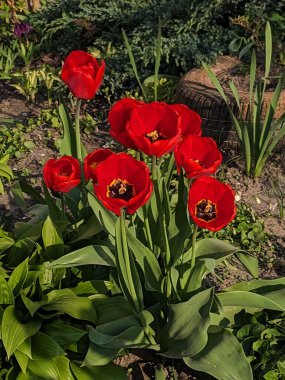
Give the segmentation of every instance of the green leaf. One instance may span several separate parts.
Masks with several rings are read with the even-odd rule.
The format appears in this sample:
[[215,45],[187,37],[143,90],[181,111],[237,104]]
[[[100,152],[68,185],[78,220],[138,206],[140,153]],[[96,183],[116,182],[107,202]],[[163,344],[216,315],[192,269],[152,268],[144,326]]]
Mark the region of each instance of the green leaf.
[[162,279],[163,277],[161,271],[160,266],[153,252],[137,239],[128,227],[126,230],[127,234],[127,238],[128,244],[135,258],[142,270],[144,276],[146,287],[149,290],[154,291],[161,292],[162,284]]
[[265,33],[265,77],[267,78],[269,75],[271,66],[272,52],[272,35],[270,23],[267,20],[266,24]]
[[223,306],[239,306],[243,308],[249,308],[266,309],[280,311],[285,311],[285,305],[281,305],[277,302],[271,300],[265,296],[259,294],[243,291],[236,291],[232,292],[228,291],[226,292],[217,294],[217,296]]
[[14,354],[17,361],[21,369],[24,374],[26,373],[27,366],[29,361],[29,357],[20,351],[16,350],[15,350]]
[[15,268],[10,277],[8,283],[10,286],[12,290],[15,297],[17,296],[22,289],[28,274],[28,258],[25,260]]
[[98,320],[98,325],[104,324],[124,317],[132,314],[133,312],[129,304],[126,299],[122,296],[114,296],[110,298],[93,298],[92,302],[96,309]]
[[3,305],[10,305],[14,304],[14,298],[12,290],[9,284],[0,274],[0,304]]
[[237,252],[236,255],[238,259],[248,271],[254,278],[258,278],[258,261],[257,257],[251,255],[246,252]]
[[[213,238],[206,238],[197,241],[195,251],[196,249],[196,259],[203,259],[207,258],[214,259],[218,263],[222,261],[229,256],[230,256],[239,250],[239,248],[234,246],[228,242]],[[184,261],[191,261],[191,250],[185,254]]]
[[161,56],[161,50],[162,46],[161,35],[161,19],[159,16],[158,26],[158,30],[156,44],[155,64],[154,77],[154,100],[157,101],[157,96],[158,78],[159,71]]
[[101,347],[91,342],[89,346],[88,351],[86,355],[82,364],[83,368],[85,366],[102,366],[106,365],[114,359],[115,359],[118,353],[119,349],[114,349]]
[[8,306],[5,310],[3,315],[2,326],[2,336],[3,344],[7,353],[8,359],[9,359],[16,349],[28,338],[36,333],[40,329],[41,323],[39,320],[34,319],[24,323],[21,322],[18,314],[17,314],[14,306]]
[[133,314],[104,324],[100,325],[95,329],[90,326],[88,330],[89,332],[89,340],[98,345],[107,348],[117,349],[133,347],[150,347],[150,344],[146,337],[145,333],[140,321],[139,317]]
[[92,366],[84,367],[80,367],[73,363],[71,363],[71,367],[72,371],[76,377],[77,380],[93,380],[97,379],[112,380],[128,380],[128,378],[125,372],[122,368],[110,363],[109,365],[98,367]]
[[97,317],[95,309],[91,301],[86,297],[79,297],[74,294],[70,289],[65,289],[61,290],[54,290],[47,294],[47,301],[43,307],[46,311],[56,311],[67,314],[75,318],[96,323],[97,321]]
[[207,332],[211,322],[210,317],[210,311],[212,306],[214,293],[212,289],[207,289],[195,295],[187,301],[169,305],[169,314],[166,328],[167,330],[167,339],[163,339],[163,343],[167,345],[167,350],[161,355],[172,358],[178,358],[195,355],[203,349],[207,342],[208,337]]
[[117,217],[111,212],[105,208],[93,194],[89,192],[88,195],[88,202],[97,218],[100,222],[104,230],[112,236],[115,236],[115,225]]
[[87,265],[101,265],[115,267],[115,259],[113,254],[107,246],[97,245],[91,245],[93,246],[88,246],[77,250],[65,255],[62,257],[46,265],[47,268],[53,268],[51,269],[60,268],[67,268],[76,266]]
[[76,147],[76,142],[75,129],[74,129],[72,121],[70,117],[68,109],[65,102],[64,101],[62,97],[60,100],[60,104],[58,109],[60,118],[61,118],[62,123],[63,127],[63,138],[61,141],[60,149],[59,150],[62,156],[63,155],[70,155],[74,157],[76,157],[77,152]]
[[30,360],[28,365],[28,369],[35,375],[40,379],[49,380],[73,380],[73,378],[69,368],[69,360],[64,357],[59,357],[52,360]]
[[142,288],[140,280],[133,258],[132,253],[131,255],[128,248],[124,214],[122,214],[118,219],[116,225],[116,246],[117,254],[116,261],[118,272],[118,276],[120,284],[121,289],[123,293],[133,309],[137,314],[141,313],[143,309],[143,297]]
[[58,228],[53,222],[49,216],[48,216],[43,226],[42,233],[42,237],[46,251],[46,253],[50,258],[55,259],[62,257],[64,254],[64,244],[61,232]]
[[198,371],[205,372],[213,376],[219,380],[252,380],[253,378],[252,371],[243,351],[242,347],[233,334],[227,330],[217,326],[210,326],[208,333],[208,340],[206,345],[203,350],[196,355],[188,358],[184,358],[184,362],[191,368]]
[[132,50],[130,45],[126,34],[124,30],[122,28],[122,33],[124,41],[128,54],[130,62],[132,66],[133,71],[135,75],[135,77],[140,87],[145,101],[148,102],[148,98],[143,85],[142,84],[140,80],[135,61]]
[[86,281],[78,283],[79,284],[75,287],[70,289],[76,294],[79,295],[84,295],[88,296],[93,295],[97,293],[104,294],[108,293],[114,286],[113,282],[108,281],[98,280],[93,280],[89,281]]
[[40,360],[51,359],[58,356],[62,356],[66,354],[64,351],[57,342],[48,335],[45,334],[41,332],[39,332],[34,335],[33,335],[31,340],[32,346],[32,354],[33,360]]
[[44,333],[48,335],[56,342],[61,346],[67,346],[78,341],[80,338],[86,334],[86,331],[80,329],[70,325],[66,324],[61,321],[57,321],[46,325],[42,329]]
[[164,371],[162,367],[158,368],[155,368],[155,380],[166,380],[166,376]]

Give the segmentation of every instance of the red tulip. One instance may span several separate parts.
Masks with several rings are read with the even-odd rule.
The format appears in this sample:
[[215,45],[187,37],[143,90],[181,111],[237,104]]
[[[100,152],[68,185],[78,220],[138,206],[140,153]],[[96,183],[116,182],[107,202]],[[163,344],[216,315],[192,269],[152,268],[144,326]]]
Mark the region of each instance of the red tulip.
[[214,174],[217,170],[222,161],[222,155],[220,151],[217,146],[216,142],[211,138],[198,136],[194,135],[189,135],[183,139],[182,142],[177,145],[174,152],[175,154],[175,159],[179,170],[182,166],[188,178],[194,178],[199,176],[204,175]]
[[108,116],[108,120],[110,124],[111,129],[110,130],[110,135],[127,148],[136,149],[136,145],[134,143],[126,130],[126,126],[129,121],[132,111],[137,107],[145,103],[134,99],[129,98],[125,98],[116,102],[111,109]]
[[183,137],[185,137],[189,135],[197,135],[201,136],[202,134],[201,123],[202,125],[202,120],[199,114],[183,104],[172,104],[171,106],[178,112],[181,117],[181,132]]
[[91,99],[94,97],[100,86],[104,75],[105,67],[105,63],[102,59],[100,66],[97,60],[92,55],[80,50],[75,50],[70,53],[66,59],[64,63],[61,75],[61,79],[65,82],[74,96],[81,99]]
[[95,150],[87,155],[84,160],[84,172],[86,181],[90,181],[88,180],[91,179],[95,181],[97,181],[96,172],[98,165],[108,157],[113,154],[114,154],[111,150],[107,149],[100,148]]
[[149,169],[145,163],[138,161],[126,153],[112,154],[98,165],[96,172],[97,182],[94,186],[94,192],[105,207],[112,211],[117,215],[120,215],[122,207],[130,214],[134,214],[136,210],[147,202],[151,195],[153,186],[150,177]]
[[43,178],[45,183],[47,187],[57,192],[61,192],[63,193],[68,192],[75,187],[80,184],[81,180],[81,171],[79,161],[75,158],[71,156],[64,156],[58,159],[49,159],[45,164],[43,171]]
[[153,102],[135,108],[132,112],[128,123],[126,127],[126,130],[138,149],[148,155],[155,155],[159,157],[171,151],[178,142],[181,136],[181,119],[178,113],[168,104],[161,102]]
[[189,191],[188,207],[190,215],[194,222],[196,224],[201,228],[207,229],[211,231],[218,231],[220,230],[233,220],[236,214],[236,209],[234,201],[235,196],[234,192],[230,186],[222,183],[211,177],[202,177],[195,180]]

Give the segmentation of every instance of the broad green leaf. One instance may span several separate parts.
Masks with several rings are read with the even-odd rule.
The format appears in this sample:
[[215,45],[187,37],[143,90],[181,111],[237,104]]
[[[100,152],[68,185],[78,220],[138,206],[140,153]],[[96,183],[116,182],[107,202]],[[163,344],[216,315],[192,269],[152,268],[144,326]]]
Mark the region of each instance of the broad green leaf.
[[258,278],[258,260],[256,257],[244,252],[237,252],[236,255],[238,259],[249,272],[254,278]]
[[259,294],[243,291],[236,291],[232,292],[228,291],[226,292],[217,294],[217,296],[223,306],[239,306],[245,308],[249,308],[266,309],[280,311],[285,311],[285,305],[283,306],[276,302],[266,297]]
[[0,274],[0,304],[3,305],[10,305],[14,304],[14,299],[13,292],[9,284]]
[[47,268],[53,268],[51,269],[60,268],[67,268],[76,266],[87,265],[101,265],[115,267],[115,259],[113,254],[110,249],[106,246],[98,245],[91,245],[93,246],[88,246],[77,250],[65,255],[62,257],[46,265]]
[[121,290],[133,309],[137,314],[141,313],[143,309],[143,297],[142,288],[139,276],[132,255],[129,251],[127,240],[125,220],[122,214],[118,219],[116,223],[116,251],[117,249],[116,263]]
[[[89,339],[94,343],[100,346],[107,348],[111,348],[118,349],[132,347],[145,347],[157,349],[157,346],[151,346],[151,345],[147,338],[141,321],[139,317],[133,314],[104,324],[100,325],[95,329],[90,326],[88,330],[89,334]],[[145,324],[149,325],[153,321],[153,317],[146,309],[143,313],[145,321]]]
[[9,359],[16,349],[28,338],[38,332],[41,325],[41,321],[34,319],[24,323],[21,322],[19,316],[16,311],[14,306],[8,306],[5,310],[3,315],[2,326],[2,336],[3,344],[7,353],[8,359]]
[[15,349],[14,354],[16,359],[21,369],[24,374],[26,373],[27,366],[29,361],[29,357],[20,351],[16,350]]
[[15,268],[10,277],[8,283],[10,286],[12,290],[14,295],[17,296],[22,289],[23,286],[27,277],[28,271],[28,258],[25,260]]
[[79,295],[84,295],[88,296],[96,294],[96,293],[105,294],[111,290],[114,286],[113,282],[108,281],[98,280],[93,280],[89,281],[86,281],[78,283],[79,284],[75,287],[70,289],[76,294]]
[[34,335],[33,335],[31,339],[32,347],[32,354],[33,360],[39,360],[52,359],[52,358],[65,355],[64,351],[57,342],[48,335],[41,332],[39,332]]
[[82,364],[82,366],[102,366],[106,365],[114,359],[115,359],[117,355],[119,350],[118,349],[114,349],[101,347],[91,342],[89,346],[88,351],[86,355]]
[[198,353],[203,349],[207,342],[208,337],[207,332],[211,322],[210,317],[210,311],[212,306],[214,293],[213,294],[213,289],[207,289],[195,295],[187,301],[169,305],[169,314],[166,328],[167,332],[167,337],[163,340],[163,344],[167,346],[167,350],[161,355],[172,358],[178,358],[196,355]]
[[231,332],[218,326],[210,326],[208,333],[208,340],[206,345],[203,350],[196,355],[188,358],[184,358],[184,362],[191,368],[195,370],[208,373],[218,380],[252,380],[253,377],[250,365],[246,358],[241,345]]
[[[218,263],[222,261],[229,256],[233,254],[239,250],[239,248],[234,246],[228,242],[213,238],[206,238],[197,241],[195,250],[197,259],[204,259],[208,258],[213,259]],[[185,254],[184,261],[191,261],[191,250]]]
[[71,362],[71,368],[77,380],[93,380],[97,379],[112,380],[129,380],[125,372],[122,368],[115,365],[111,363],[105,366],[100,366],[96,367],[96,366],[81,367]]
[[235,284],[228,288],[224,289],[226,291],[244,291],[249,292],[253,290],[257,293],[262,292],[266,292],[270,291],[270,289],[274,290],[278,289],[283,288],[285,287],[285,277],[281,277],[281,278],[270,280],[261,280],[243,281]]
[[114,296],[110,298],[101,298],[103,299],[97,298],[93,299],[92,302],[95,307],[97,313],[98,321],[98,325],[104,324],[127,316],[133,313],[130,305],[124,297],[120,296]]
[[74,294],[70,289],[64,289],[62,290],[54,290],[47,294],[47,300],[43,308],[48,311],[57,311],[61,313],[65,313],[75,318],[82,320],[89,321],[95,323],[97,322],[97,317],[95,309],[91,301],[86,297],[79,297]]
[[80,338],[86,334],[86,331],[80,329],[75,327],[68,324],[66,324],[59,320],[60,321],[53,322],[49,324],[44,325],[43,329],[42,330],[44,333],[48,335],[61,346],[67,346],[73,343],[78,341]]
[[115,236],[115,225],[117,217],[111,212],[105,208],[93,194],[89,192],[88,195],[88,202],[97,218],[100,222],[102,226],[105,231],[113,236]]
[[127,234],[127,238],[128,244],[136,260],[141,268],[144,275],[145,283],[148,290],[161,292],[162,282],[163,277],[161,271],[160,266],[153,252],[137,239],[128,227],[126,230]]
[[46,253],[50,258],[55,259],[62,257],[64,254],[64,244],[63,240],[62,235],[59,229],[53,222],[49,216],[48,216],[43,226],[42,233],[42,237],[46,251]]
[[68,365],[68,359],[60,357],[62,358],[56,358],[52,360],[30,360],[28,364],[28,369],[35,375],[46,380],[64,380],[73,379],[69,369],[67,365]]

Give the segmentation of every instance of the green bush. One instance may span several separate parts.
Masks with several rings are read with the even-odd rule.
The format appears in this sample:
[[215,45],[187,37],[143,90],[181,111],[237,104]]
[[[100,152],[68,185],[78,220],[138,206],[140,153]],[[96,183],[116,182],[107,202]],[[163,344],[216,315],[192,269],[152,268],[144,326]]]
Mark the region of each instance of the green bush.
[[[282,6],[282,1],[278,0],[273,7],[268,0],[254,3],[248,0],[218,0],[210,1],[201,0],[143,0],[139,2],[135,0],[111,0],[107,1],[97,0],[62,0],[51,1],[38,13],[32,16],[30,20],[43,39],[43,47],[49,51],[60,52],[63,58],[73,49],[85,49],[89,47],[96,51],[98,55],[105,58],[107,63],[107,81],[112,90],[122,87],[126,80],[133,77],[125,48],[122,41],[121,29],[124,29],[130,41],[138,67],[143,79],[153,73],[154,57],[154,35],[156,35],[157,26],[159,15],[162,20],[162,50],[161,73],[173,75],[178,75],[203,61],[209,62],[219,55],[226,52],[228,44],[236,35],[236,31],[230,28],[231,18],[249,13],[253,15],[254,9],[258,9],[262,16],[280,10]],[[239,31],[238,26],[234,28]]]

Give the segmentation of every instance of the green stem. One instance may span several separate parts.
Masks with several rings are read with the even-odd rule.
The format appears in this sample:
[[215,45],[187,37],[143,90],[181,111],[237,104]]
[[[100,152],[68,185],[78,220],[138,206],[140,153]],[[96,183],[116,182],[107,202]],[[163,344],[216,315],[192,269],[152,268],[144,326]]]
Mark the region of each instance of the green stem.
[[123,208],[121,211],[120,220],[121,239],[123,256],[126,268],[126,272],[127,280],[129,285],[129,289],[132,299],[133,300],[136,313],[139,315],[140,311],[140,308],[132,277],[131,270],[130,260],[128,247],[127,240],[125,224],[125,216]]
[[196,249],[196,241],[198,230],[198,226],[195,224],[192,235],[192,248],[191,265],[191,269],[195,266],[196,252],[195,253]]
[[148,245],[151,251],[153,251],[153,246],[152,237],[151,235],[149,222],[147,210],[147,205],[145,205],[142,207],[144,219],[144,228]]
[[63,193],[60,193],[61,199],[61,204],[62,214],[63,220],[66,220],[65,212],[64,210],[65,206],[64,197]]
[[170,279],[169,272],[171,265],[171,258],[169,245],[166,227],[165,214],[163,210],[162,203],[159,190],[158,181],[157,165],[156,160],[156,156],[152,156],[152,163],[151,168],[153,184],[154,184],[155,195],[157,204],[158,212],[158,217],[160,229],[162,240],[163,247],[165,255],[165,260],[166,282],[166,288],[165,290],[168,299],[171,295],[171,283]]
[[81,103],[81,99],[77,99],[76,104],[75,124],[75,129],[76,145],[77,157],[80,162],[82,161],[81,145],[80,128],[80,113]]

